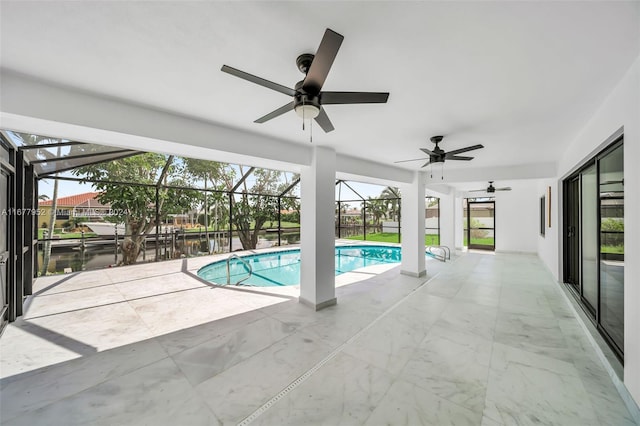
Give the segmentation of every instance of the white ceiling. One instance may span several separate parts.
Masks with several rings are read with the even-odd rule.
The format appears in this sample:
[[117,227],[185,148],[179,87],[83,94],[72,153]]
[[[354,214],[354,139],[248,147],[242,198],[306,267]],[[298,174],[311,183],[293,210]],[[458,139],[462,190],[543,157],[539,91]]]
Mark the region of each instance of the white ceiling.
[[[555,161],[639,54],[640,2],[169,2],[1,2],[1,67],[54,83],[308,145],[310,135],[302,132],[300,119],[292,112],[264,124],[253,124],[255,119],[291,101],[289,97],[220,72],[223,63],[290,87],[303,77],[294,64],[299,53],[314,53],[327,27],[346,37],[324,87],[327,91],[390,91],[389,103],[381,105],[330,105],[325,108],[337,130],[326,135],[315,125],[313,143],[334,147],[338,153],[392,165],[394,161],[421,157],[420,147],[432,148],[429,137],[438,133],[446,136],[442,146],[446,151],[482,142],[486,148],[472,153],[476,158],[471,163],[447,161],[447,167],[491,167]],[[421,161],[397,165],[410,169],[419,169]]]

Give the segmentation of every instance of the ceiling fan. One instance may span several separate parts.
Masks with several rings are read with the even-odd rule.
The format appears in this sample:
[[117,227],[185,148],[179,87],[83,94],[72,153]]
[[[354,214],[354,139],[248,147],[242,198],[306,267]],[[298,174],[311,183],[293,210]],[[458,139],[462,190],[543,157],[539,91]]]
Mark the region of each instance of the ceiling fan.
[[489,185],[487,188],[483,189],[471,190],[467,192],[481,192],[494,193],[497,191],[510,191],[513,189],[510,187],[494,188],[493,184],[494,181],[489,181]]
[[[437,163],[443,163],[447,160],[455,160],[470,161],[475,157],[463,156],[456,155],[466,152],[482,148],[484,148],[484,145],[479,144],[447,152],[439,147],[439,143],[443,140],[443,136],[434,136],[429,139],[436,145],[433,150],[423,148],[419,149],[429,156],[428,161],[421,167],[423,168],[430,164]],[[396,161],[395,163],[409,162],[412,161],[425,160],[425,157],[416,159]]]
[[344,38],[343,36],[327,28],[315,55],[308,53],[302,54],[295,60],[298,68],[306,77],[297,83],[294,89],[281,85],[225,65],[222,66],[221,71],[284,94],[294,98],[291,102],[254,121],[256,123],[263,123],[292,110],[304,119],[314,119],[325,132],[332,132],[334,128],[322,105],[343,104],[386,103],[390,93],[374,92],[342,92],[322,91],[322,88]]

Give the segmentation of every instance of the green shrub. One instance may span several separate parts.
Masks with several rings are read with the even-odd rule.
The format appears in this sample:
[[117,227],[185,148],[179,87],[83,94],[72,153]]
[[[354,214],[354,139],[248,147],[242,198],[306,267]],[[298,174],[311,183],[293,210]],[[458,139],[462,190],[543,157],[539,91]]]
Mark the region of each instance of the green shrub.
[[624,220],[620,218],[604,218],[601,222],[601,231],[624,232]]

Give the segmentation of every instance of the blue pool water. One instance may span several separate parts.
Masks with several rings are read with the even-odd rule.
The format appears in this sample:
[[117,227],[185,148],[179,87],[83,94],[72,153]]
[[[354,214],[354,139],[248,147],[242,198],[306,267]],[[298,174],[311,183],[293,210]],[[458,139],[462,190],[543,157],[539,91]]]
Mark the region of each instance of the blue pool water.
[[[295,249],[269,253],[242,256],[242,259],[250,264],[252,272],[250,278],[241,283],[245,285],[264,286],[281,286],[298,285],[300,281],[300,249]],[[401,247],[375,246],[343,246],[335,248],[335,274],[337,275],[370,265],[397,263],[401,261]],[[206,265],[197,272],[198,276],[208,281],[221,284],[227,284],[226,259]],[[249,269],[245,264],[237,259],[233,259],[230,263],[230,272],[231,278],[230,282],[234,284],[248,275]]]

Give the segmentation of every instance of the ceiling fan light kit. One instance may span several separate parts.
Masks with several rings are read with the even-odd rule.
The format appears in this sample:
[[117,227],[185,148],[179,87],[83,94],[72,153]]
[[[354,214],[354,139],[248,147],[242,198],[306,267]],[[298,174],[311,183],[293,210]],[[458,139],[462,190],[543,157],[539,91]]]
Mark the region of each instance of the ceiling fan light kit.
[[389,92],[323,92],[322,88],[344,38],[343,36],[327,28],[315,55],[308,53],[299,55],[296,60],[297,67],[305,75],[304,79],[296,84],[294,89],[264,79],[226,65],[222,66],[221,71],[292,97],[293,101],[256,120],[255,123],[263,123],[292,110],[303,119],[314,119],[325,133],[333,131],[334,127],[322,105],[339,104],[387,103]]
[[298,116],[304,119],[313,119],[317,117],[320,113],[320,108],[312,104],[297,104],[294,108]]

